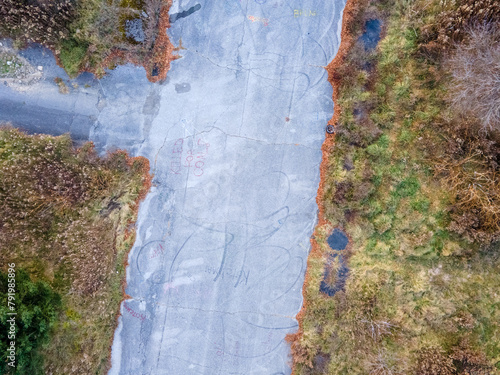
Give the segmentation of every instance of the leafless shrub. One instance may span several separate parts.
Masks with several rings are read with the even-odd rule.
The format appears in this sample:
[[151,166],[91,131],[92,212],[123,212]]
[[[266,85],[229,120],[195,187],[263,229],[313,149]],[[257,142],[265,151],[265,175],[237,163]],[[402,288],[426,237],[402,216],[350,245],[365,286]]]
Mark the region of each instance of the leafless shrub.
[[403,373],[399,368],[404,366],[401,366],[397,364],[403,365],[402,361],[398,361],[384,349],[380,349],[377,353],[370,358],[367,363],[369,371],[369,375],[402,375]]
[[304,337],[304,333],[299,331],[299,332],[291,334],[287,334],[285,340],[290,344],[293,361],[296,364],[303,364],[309,368],[313,368],[313,362],[317,349],[312,343],[308,342],[307,337]]
[[366,326],[370,336],[374,341],[377,341],[383,337],[390,335],[392,335],[392,332],[395,327],[396,326],[388,321],[380,320],[375,320],[371,319],[362,319],[361,322]]
[[455,1],[439,1],[440,10],[434,22],[424,25],[422,32],[423,41],[432,49],[443,50],[450,48],[454,43],[461,42],[466,35],[469,27],[473,24],[496,24],[500,19],[500,2],[497,0],[465,0]]
[[459,375],[493,375],[494,373],[492,367],[488,363],[485,354],[473,349],[467,339],[463,339],[460,345],[454,348],[450,356],[453,361],[456,371],[455,373]]
[[421,350],[418,355],[416,366],[414,373],[420,375],[451,375],[455,374],[452,359],[448,357],[443,349],[439,347],[430,347]]
[[474,121],[458,117],[455,122],[455,127],[448,125],[443,129],[443,135],[447,142],[435,156],[435,173],[441,177],[451,193],[454,201],[450,209],[452,220],[450,229],[470,239],[486,243],[494,240],[500,236],[500,146],[486,134],[479,132]]
[[471,313],[467,311],[460,311],[453,319],[454,323],[459,327],[463,329],[471,330],[477,325],[477,321]]
[[144,29],[145,39],[146,48],[152,48],[156,39],[158,32],[165,32],[158,29],[158,24],[159,20],[160,12],[163,2],[163,0],[145,0],[145,4],[144,7],[145,11],[145,15],[143,15],[143,21],[145,25]]
[[46,1],[38,1],[0,0],[0,18],[2,21],[0,24],[0,35],[16,38],[25,42],[38,42],[50,47],[54,47],[60,40],[69,36],[69,25],[74,16],[74,3],[70,0]]
[[455,50],[446,60],[446,65],[451,73],[452,79],[449,85],[449,101],[454,110],[467,116],[471,116],[478,119],[483,131],[500,130],[500,26],[484,25],[468,28],[465,41],[455,45]]

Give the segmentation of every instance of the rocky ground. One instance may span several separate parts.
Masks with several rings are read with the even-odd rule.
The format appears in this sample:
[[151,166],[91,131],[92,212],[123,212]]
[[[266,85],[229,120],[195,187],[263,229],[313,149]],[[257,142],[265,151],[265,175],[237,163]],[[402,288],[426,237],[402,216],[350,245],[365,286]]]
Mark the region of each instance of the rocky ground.
[[43,74],[43,66],[33,66],[24,58],[19,55],[16,50],[8,46],[4,43],[0,43],[0,78],[3,82],[3,84],[18,89],[22,88],[24,86],[30,85],[40,80]]

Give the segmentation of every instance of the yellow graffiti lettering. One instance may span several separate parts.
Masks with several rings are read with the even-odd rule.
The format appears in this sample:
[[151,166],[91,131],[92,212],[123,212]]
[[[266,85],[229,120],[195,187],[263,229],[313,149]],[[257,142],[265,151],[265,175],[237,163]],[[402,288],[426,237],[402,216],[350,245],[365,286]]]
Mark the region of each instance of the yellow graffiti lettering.
[[310,9],[306,10],[296,9],[294,9],[294,16],[295,18],[303,16],[306,17],[316,16],[317,14],[317,12]]

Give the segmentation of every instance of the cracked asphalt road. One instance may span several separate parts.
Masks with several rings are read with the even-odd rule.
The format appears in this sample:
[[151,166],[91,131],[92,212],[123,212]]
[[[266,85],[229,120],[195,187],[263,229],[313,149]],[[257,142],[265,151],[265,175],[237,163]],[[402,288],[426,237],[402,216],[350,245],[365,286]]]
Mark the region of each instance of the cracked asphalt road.
[[149,375],[220,374],[271,375],[290,374],[289,345],[284,341],[285,335],[298,329],[295,317],[302,305],[302,287],[310,241],[317,215],[316,196],[325,126],[333,111],[332,90],[324,68],[333,58],[339,46],[341,16],[345,1],[318,2],[311,0],[258,0],[178,1],[172,5],[170,14],[181,14],[168,32],[175,45],[182,38],[181,58],[173,62],[166,81],[161,84],[149,84],[142,67],[121,66],[99,81],[86,74],[73,81],[68,95],[59,94],[52,78],[67,76],[55,65],[51,54],[37,46],[22,54],[34,64],[44,66],[44,80],[22,91],[0,85],[0,120],[8,120],[31,131],[58,134],[69,132],[80,140],[91,139],[101,152],[119,147],[149,158],[154,175],[154,186],[139,210],[136,242],[129,256],[126,293],[132,297],[122,303],[119,324],[114,337],[111,374]]

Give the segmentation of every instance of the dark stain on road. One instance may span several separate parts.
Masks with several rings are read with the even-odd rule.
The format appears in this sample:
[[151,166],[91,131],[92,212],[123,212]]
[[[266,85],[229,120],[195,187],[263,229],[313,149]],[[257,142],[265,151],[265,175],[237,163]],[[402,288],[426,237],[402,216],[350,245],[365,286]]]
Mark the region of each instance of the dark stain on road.
[[196,4],[196,5],[188,9],[188,10],[169,15],[169,20],[171,24],[175,23],[178,20],[182,18],[184,18],[192,14],[200,9],[201,9],[201,4]]
[[182,83],[178,84],[175,84],[175,89],[178,94],[185,93],[190,91],[191,87],[189,83]]

